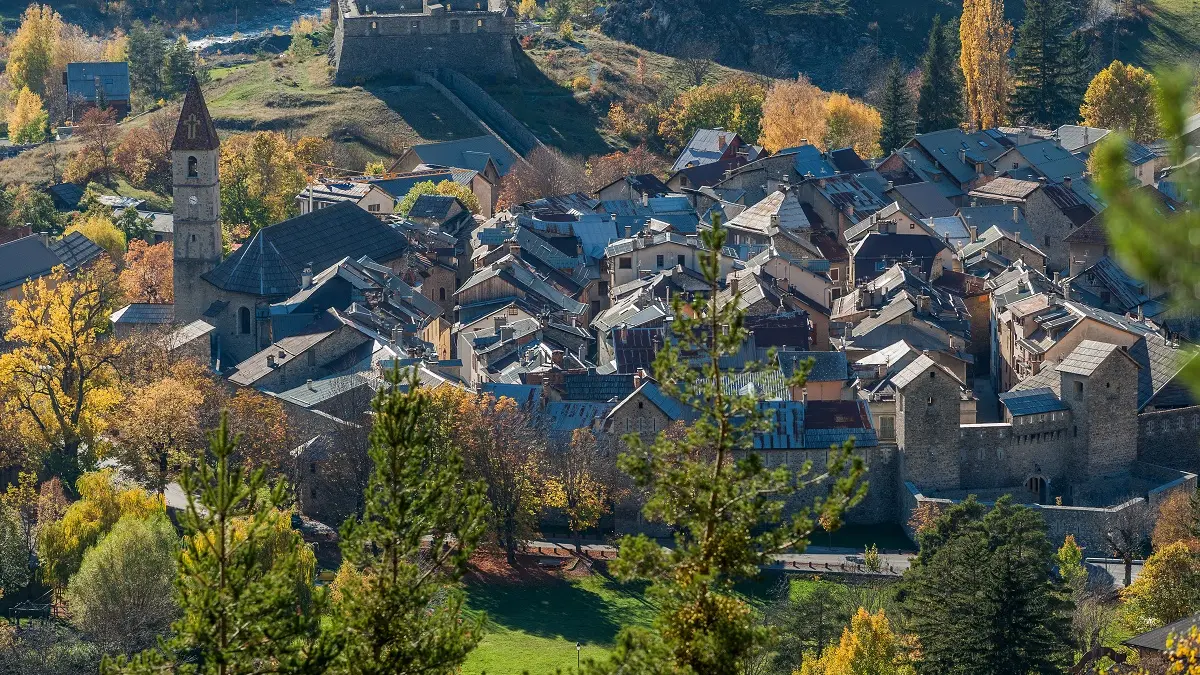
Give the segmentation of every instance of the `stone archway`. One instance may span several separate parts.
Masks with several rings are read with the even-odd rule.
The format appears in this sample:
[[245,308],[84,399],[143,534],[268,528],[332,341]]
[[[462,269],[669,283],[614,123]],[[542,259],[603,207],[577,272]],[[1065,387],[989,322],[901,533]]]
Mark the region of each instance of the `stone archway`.
[[1025,487],[1028,492],[1035,495],[1038,503],[1044,503],[1046,499],[1048,485],[1048,481],[1041,475],[1032,475],[1025,482]]

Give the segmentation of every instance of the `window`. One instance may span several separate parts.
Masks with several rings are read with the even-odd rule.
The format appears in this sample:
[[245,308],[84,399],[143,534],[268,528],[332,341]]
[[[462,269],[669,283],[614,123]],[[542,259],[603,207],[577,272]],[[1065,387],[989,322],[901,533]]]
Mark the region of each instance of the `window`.
[[197,237],[196,234],[191,234],[190,236],[190,240],[193,242],[197,241]]
[[661,269],[664,265],[664,255],[656,255],[656,266]]
[[927,398],[927,405],[932,406],[934,403],[934,399],[932,396]]
[[310,474],[316,474],[317,472],[317,465],[314,461],[314,463],[310,463]]
[[638,401],[638,409],[643,409],[644,407],[644,402],[642,401]]
[[829,277],[831,281],[835,282],[839,281],[840,273],[840,269],[831,267],[829,271]]
[[439,290],[439,301],[445,301],[446,297],[446,290],[444,287],[440,287]]
[[1049,235],[1044,236],[1044,245],[1048,247],[1051,243],[1051,239]]
[[681,254],[677,256],[677,264],[681,266],[685,265],[685,261],[686,259],[685,255]]
[[606,280],[600,280],[598,283],[598,292],[602,295],[607,295],[609,291],[609,282]]
[[187,176],[190,178],[198,177],[198,159],[194,156],[189,156],[187,160]]
[[597,300],[593,300],[590,304],[591,310],[591,314],[594,316],[601,312],[601,302]]
[[370,23],[370,29],[373,30],[377,30],[378,28],[378,24],[375,20]]
[[306,353],[307,353],[307,362],[310,367],[316,367],[316,353],[313,349],[309,349]]
[[378,204],[369,204],[367,210],[370,212],[379,212],[380,210],[380,205]]
[[881,415],[879,418],[879,434],[881,439],[889,440],[895,438],[895,420],[894,416],[888,415]]
[[510,306],[507,311],[508,315],[514,316],[518,314],[518,308],[515,306]]
[[484,20],[482,19],[477,19],[476,24],[476,31],[481,33],[484,29]]
[[460,24],[459,20],[450,20],[450,33],[460,33]]
[[1083,399],[1084,383],[1081,381],[1076,381],[1074,384],[1075,395],[1076,399]]
[[632,259],[629,257],[623,257],[619,259],[619,269],[632,269]]
[[239,310],[239,334],[250,334],[251,330],[251,313],[248,307],[241,307]]

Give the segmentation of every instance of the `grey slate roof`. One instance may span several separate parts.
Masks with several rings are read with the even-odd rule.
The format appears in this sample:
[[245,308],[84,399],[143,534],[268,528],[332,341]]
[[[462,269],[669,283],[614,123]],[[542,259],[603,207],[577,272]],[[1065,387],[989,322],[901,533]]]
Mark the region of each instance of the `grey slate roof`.
[[851,147],[847,147],[829,151],[829,160],[839,173],[857,173],[869,171],[870,167],[865,163]]
[[1187,635],[1191,628],[1200,624],[1200,612],[1145,633],[1129,638],[1123,644],[1164,653],[1167,649],[1167,641],[1171,636],[1181,637]]
[[68,183],[64,182],[47,187],[45,190],[51,197],[54,203],[56,210],[63,211],[69,211],[76,210],[83,196],[84,192],[83,187],[73,183]]
[[[274,370],[269,364],[268,356],[277,364],[288,362],[331,335],[345,325],[333,310],[326,310],[298,334],[279,339],[269,346],[236,365],[236,372],[229,377],[230,382],[245,386],[251,386]],[[368,339],[364,333],[363,340]]]
[[71,273],[102,255],[104,250],[79,232],[73,232],[47,245],[40,235],[31,235],[0,245],[0,291],[19,286],[27,280],[39,278],[48,274],[57,266],[62,265]]
[[407,240],[398,232],[354,204],[342,202],[264,228],[214,269],[202,276],[219,289],[261,296],[287,296],[299,290],[302,270],[311,262],[314,270],[323,270],[345,257],[357,258],[366,255],[377,261],[386,262],[398,257],[407,247]]
[[793,167],[796,173],[802,178],[810,175],[815,178],[830,177],[836,175],[837,171],[822,155],[819,149],[812,145],[805,145],[782,151],[778,154],[790,153],[794,156]]
[[196,339],[206,335],[215,329],[214,326],[202,320],[198,319],[178,329],[168,335],[165,341],[165,345],[168,351],[176,349],[185,345]]
[[1090,340],[1083,340],[1057,367],[1058,371],[1087,376],[1091,375],[1100,364],[1112,353],[1121,349],[1118,345]]
[[1073,125],[1063,125],[1056,130],[1055,135],[1060,145],[1069,152],[1074,153],[1089,146],[1093,145],[1110,133],[1110,129]]
[[130,101],[130,80],[128,62],[121,62],[80,62],[68,63],[66,67],[67,91],[69,96],[77,96],[88,102],[97,102],[99,91],[103,91],[106,101]]
[[110,315],[110,319],[113,323],[128,324],[161,325],[173,323],[174,319],[174,304],[169,304],[131,303],[117,310]]
[[[691,165],[695,166],[710,164],[719,160],[737,135],[734,131],[711,129],[697,129],[670,169],[673,173]],[[721,143],[721,137],[724,137],[724,147]]]
[[313,381],[279,393],[279,397],[291,403],[306,408],[312,407],[358,388],[371,386],[369,381],[357,373],[353,373],[312,380]]
[[200,85],[196,77],[192,75],[181,109],[175,133],[171,145],[171,150],[216,150],[219,146],[219,138],[214,124],[207,108]]
[[[770,233],[773,226],[784,230],[809,229],[811,226],[794,191],[783,191],[777,190],[758,203],[746,209],[727,223],[729,227],[746,230],[766,235]],[[774,226],[772,222],[772,216],[776,216]]]
[[998,395],[999,400],[1009,411],[1013,417],[1057,411],[1070,409],[1067,405],[1061,401],[1053,390],[1047,387],[1016,391],[1005,392]]
[[409,214],[409,218],[424,218],[440,220],[448,217],[453,206],[457,201],[457,197],[440,195],[420,195],[413,204]]
[[565,373],[563,377],[564,400],[608,401],[614,398],[623,399],[634,391],[633,381],[634,377],[632,373],[623,374],[617,373],[606,375],[595,374]]
[[814,362],[807,379],[808,382],[829,382],[846,381],[848,377],[848,364],[845,352],[839,351],[778,351],[777,358],[781,369],[786,378],[791,378],[798,363],[811,358]]
[[961,385],[963,384],[951,371],[933,361],[928,355],[922,354],[915,359],[907,366],[894,376],[892,378],[892,384],[899,390],[907,386],[928,369],[931,367],[938,369],[950,377]]
[[930,182],[919,182],[903,185],[897,185],[891,189],[907,201],[916,210],[921,218],[929,218],[954,215],[956,207],[943,195],[940,187]]
[[488,159],[494,162],[500,175],[505,176],[518,159],[499,139],[491,135],[480,136],[428,144],[415,145],[411,149],[425,165],[460,168],[481,171],[485,168]]

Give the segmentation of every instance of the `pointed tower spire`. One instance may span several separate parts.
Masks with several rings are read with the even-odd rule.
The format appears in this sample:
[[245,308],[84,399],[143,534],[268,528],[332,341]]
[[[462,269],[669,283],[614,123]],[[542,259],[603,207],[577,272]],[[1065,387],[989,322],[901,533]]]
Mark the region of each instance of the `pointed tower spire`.
[[197,78],[193,75],[190,79],[171,146],[172,151],[215,150],[219,148],[219,139],[213,122],[208,110]]

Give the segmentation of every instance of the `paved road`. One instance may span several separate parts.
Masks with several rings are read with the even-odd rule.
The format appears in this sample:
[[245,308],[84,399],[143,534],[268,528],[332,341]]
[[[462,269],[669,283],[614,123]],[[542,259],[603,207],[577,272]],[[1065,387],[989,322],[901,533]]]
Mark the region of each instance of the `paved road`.
[[[862,552],[850,549],[831,549],[823,547],[810,547],[804,554],[783,554],[776,556],[777,562],[769,568],[803,572],[828,573],[869,574],[862,562]],[[532,540],[525,543],[531,552],[557,557],[570,555],[574,548],[574,543],[557,539],[552,541],[546,540]],[[882,576],[900,576],[910,567],[914,553],[881,553]],[[1107,572],[1116,587],[1124,586],[1124,565],[1117,560],[1088,559],[1088,566],[1093,568],[1093,574]],[[599,559],[610,559],[618,557],[618,549],[610,544],[585,543],[582,547],[583,553],[589,557]],[[1142,561],[1135,561],[1132,567],[1132,577],[1135,581],[1141,572]]]

